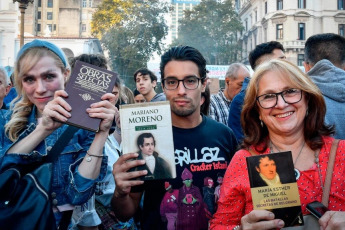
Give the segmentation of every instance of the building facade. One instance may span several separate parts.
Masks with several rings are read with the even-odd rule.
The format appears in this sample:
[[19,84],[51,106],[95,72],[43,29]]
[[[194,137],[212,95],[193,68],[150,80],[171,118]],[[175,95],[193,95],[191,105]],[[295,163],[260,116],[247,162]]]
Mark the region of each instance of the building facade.
[[169,22],[169,28],[168,35],[171,41],[167,43],[169,43],[178,37],[178,32],[179,22],[184,16],[184,11],[187,10],[192,10],[194,6],[200,3],[200,0],[171,0],[171,8]]
[[38,0],[29,5],[25,14],[25,32],[32,34],[34,36],[57,37],[77,37],[82,38],[91,37],[91,25],[92,15],[102,1],[100,0]]
[[286,51],[287,59],[301,67],[304,59],[304,45],[307,38],[313,35],[321,33],[335,33],[344,36],[345,30],[345,0],[254,0],[235,0],[235,7],[238,12],[245,29],[240,35],[240,41],[243,49],[242,54],[242,62],[248,64],[248,53],[255,48],[258,44],[274,40],[282,43]]

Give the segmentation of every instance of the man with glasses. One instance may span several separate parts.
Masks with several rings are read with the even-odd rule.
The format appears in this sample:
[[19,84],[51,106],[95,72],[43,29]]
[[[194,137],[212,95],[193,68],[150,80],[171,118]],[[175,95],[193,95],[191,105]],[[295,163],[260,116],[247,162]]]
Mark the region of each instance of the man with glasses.
[[[210,177],[215,181],[218,175],[223,175],[236,149],[237,142],[231,129],[205,116],[201,115],[200,110],[201,94],[206,88],[206,61],[199,51],[191,47],[184,46],[170,48],[161,58],[160,68],[162,77],[162,85],[166,98],[170,101],[173,131],[176,171],[176,179],[166,180],[176,189],[183,187],[181,176],[184,169],[188,169],[192,174],[194,186],[201,190],[204,184],[204,177]],[[146,171],[127,172],[130,168],[145,164],[145,161],[129,160],[138,157],[134,152],[122,155],[114,167],[113,173],[115,177],[116,187],[112,201],[113,209],[117,217],[122,220],[126,220],[134,215],[139,208],[139,204],[144,192],[141,222],[141,229],[166,229],[166,223],[161,221],[159,210],[162,199],[165,193],[164,180],[148,181],[144,182],[132,179],[148,174]],[[176,229],[208,229],[208,223],[207,214],[204,209],[205,205],[202,200],[186,192],[189,197],[180,197],[184,204],[178,204],[185,208],[178,209]]]
[[218,93],[211,96],[209,112],[209,116],[213,119],[224,124],[224,125],[228,125],[229,107],[233,99],[240,91],[242,87],[243,82],[245,78],[251,76],[246,66],[241,63],[232,63],[229,67],[226,73],[225,78],[225,89],[220,89]]

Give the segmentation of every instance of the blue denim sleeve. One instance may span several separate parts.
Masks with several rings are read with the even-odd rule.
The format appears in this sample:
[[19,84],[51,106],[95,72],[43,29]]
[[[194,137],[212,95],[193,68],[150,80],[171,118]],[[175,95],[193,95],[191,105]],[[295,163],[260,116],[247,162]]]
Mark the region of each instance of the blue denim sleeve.
[[[97,179],[94,180],[83,177],[79,172],[78,169],[79,164],[81,163],[94,138],[94,134],[90,132],[86,131],[81,131],[77,133],[78,141],[82,147],[81,151],[79,151],[78,156],[78,160],[73,163],[69,165],[69,175],[67,187],[67,192],[69,199],[70,203],[74,205],[78,204],[82,204],[86,202],[94,193],[95,183],[102,180],[105,176],[107,171],[107,163],[108,159],[106,155],[103,157],[101,165],[100,173]],[[104,148],[103,150],[103,156],[104,154]]]

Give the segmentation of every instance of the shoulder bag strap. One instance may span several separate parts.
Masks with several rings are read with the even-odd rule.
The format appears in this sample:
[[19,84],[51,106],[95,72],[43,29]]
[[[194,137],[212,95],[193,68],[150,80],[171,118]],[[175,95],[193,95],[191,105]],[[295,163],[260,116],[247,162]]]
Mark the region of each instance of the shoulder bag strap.
[[59,155],[66,146],[75,133],[79,128],[78,128],[74,126],[68,126],[67,128],[59,138],[56,142],[52,148],[48,153],[46,160],[46,162],[53,162],[57,159]]
[[334,139],[332,146],[330,151],[328,164],[327,168],[325,181],[322,198],[322,203],[327,207],[328,207],[329,197],[331,187],[331,183],[334,165],[336,153],[338,147],[339,139]]

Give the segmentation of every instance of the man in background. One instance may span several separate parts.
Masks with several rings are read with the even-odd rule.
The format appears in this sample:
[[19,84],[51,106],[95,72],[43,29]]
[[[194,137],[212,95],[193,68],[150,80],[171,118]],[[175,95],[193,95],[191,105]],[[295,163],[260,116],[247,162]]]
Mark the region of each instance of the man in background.
[[10,89],[10,84],[9,84],[6,70],[4,68],[0,68],[0,109],[7,109],[7,107],[5,103],[4,104],[4,99],[8,93]]
[[305,44],[305,60],[304,64],[305,70],[315,83],[320,89],[325,99],[327,109],[325,119],[326,124],[335,126],[336,131],[334,137],[340,139],[345,139],[345,70],[345,38],[339,35],[330,33],[323,34],[318,34],[308,38]]
[[[250,52],[249,57],[249,61],[252,69],[255,71],[256,67],[262,63],[269,60],[274,59],[286,59],[284,48],[283,45],[275,41],[270,41],[272,42],[263,43],[256,46],[255,49]],[[249,75],[244,79],[241,91],[236,95],[231,104],[229,110],[228,125],[233,131],[239,143],[243,140],[243,133],[241,125],[241,113],[245,95],[248,84],[250,79]]]
[[246,66],[241,63],[232,63],[229,67],[226,73],[225,78],[225,88],[219,90],[218,94],[211,95],[210,107],[209,112],[209,116],[213,119],[226,125],[228,124],[229,108],[231,102],[235,96],[237,94],[240,92],[244,78],[250,75],[250,74]]
[[157,78],[153,72],[146,68],[139,68],[134,74],[134,82],[135,80],[137,90],[143,95],[146,101],[146,102],[165,101],[166,99],[165,95],[162,93],[157,94],[155,90],[155,88],[157,85]]

